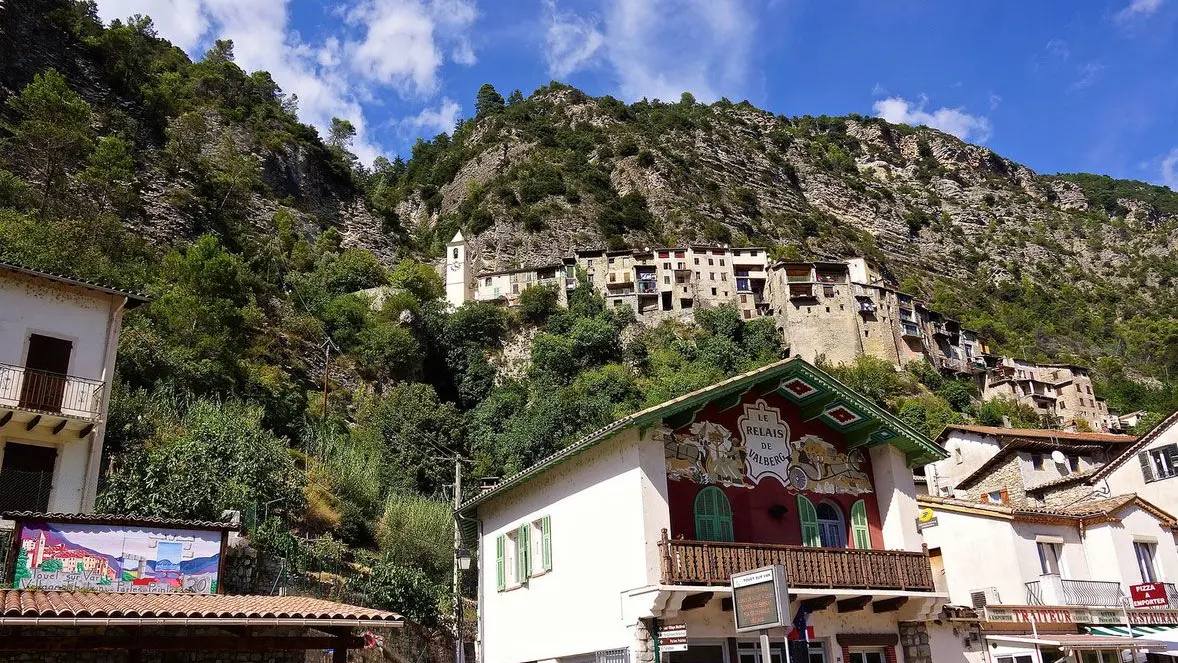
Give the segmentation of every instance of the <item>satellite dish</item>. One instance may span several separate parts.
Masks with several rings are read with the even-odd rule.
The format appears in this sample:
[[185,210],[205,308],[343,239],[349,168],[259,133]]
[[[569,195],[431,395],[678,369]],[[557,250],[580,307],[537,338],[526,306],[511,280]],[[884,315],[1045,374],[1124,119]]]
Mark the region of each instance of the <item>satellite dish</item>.
[[1060,450],[1056,450],[1051,453],[1051,458],[1055,463],[1060,464],[1064,464],[1066,461],[1066,457]]

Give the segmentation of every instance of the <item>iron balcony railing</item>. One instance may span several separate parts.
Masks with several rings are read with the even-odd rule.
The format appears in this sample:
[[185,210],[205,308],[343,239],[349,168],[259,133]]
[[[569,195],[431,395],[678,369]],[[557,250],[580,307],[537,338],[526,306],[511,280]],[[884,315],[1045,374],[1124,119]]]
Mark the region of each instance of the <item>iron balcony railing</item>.
[[[1120,583],[1108,581],[1074,580],[1064,579],[1060,581],[1062,585],[1062,595],[1052,604],[1087,606],[1110,607],[1122,607],[1125,599]],[[1045,605],[1043,588],[1040,581],[1026,582],[1026,596],[1028,605]]]
[[1178,610],[1178,586],[1174,583],[1163,583],[1166,589],[1168,600],[1169,598],[1169,608]]
[[0,363],[0,407],[15,408],[88,420],[96,420],[100,414],[103,385],[102,381]]
[[662,580],[665,584],[682,585],[713,585],[729,583],[731,574],[777,564],[784,565],[790,587],[876,589],[918,591],[934,591],[930,562],[927,553],[910,551],[832,548],[669,539],[665,530],[660,543]]

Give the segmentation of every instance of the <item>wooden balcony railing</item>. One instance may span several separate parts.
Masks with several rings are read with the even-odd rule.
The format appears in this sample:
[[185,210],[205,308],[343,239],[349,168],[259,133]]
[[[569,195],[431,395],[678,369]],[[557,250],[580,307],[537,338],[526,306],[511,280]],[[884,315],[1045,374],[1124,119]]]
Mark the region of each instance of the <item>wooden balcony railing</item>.
[[934,586],[927,552],[834,548],[680,540],[669,539],[664,529],[660,547],[663,583],[675,585],[715,585],[728,583],[732,574],[778,563],[784,566],[790,588],[867,589],[920,591],[934,591]]
[[6,364],[0,364],[0,407],[17,408],[39,412],[44,412],[93,421],[99,416],[103,382],[95,380]]

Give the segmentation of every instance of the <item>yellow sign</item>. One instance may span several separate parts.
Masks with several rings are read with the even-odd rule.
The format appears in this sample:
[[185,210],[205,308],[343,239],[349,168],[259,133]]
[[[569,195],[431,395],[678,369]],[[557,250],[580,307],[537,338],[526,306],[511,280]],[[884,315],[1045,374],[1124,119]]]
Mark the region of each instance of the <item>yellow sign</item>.
[[923,508],[919,513],[918,521],[922,523],[927,523],[933,520],[935,516],[934,511],[930,508]]

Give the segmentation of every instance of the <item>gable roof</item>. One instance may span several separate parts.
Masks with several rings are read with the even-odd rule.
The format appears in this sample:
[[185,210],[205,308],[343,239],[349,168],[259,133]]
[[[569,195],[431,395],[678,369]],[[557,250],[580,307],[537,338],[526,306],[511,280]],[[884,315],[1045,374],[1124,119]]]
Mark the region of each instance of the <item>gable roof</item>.
[[133,308],[149,301],[147,295],[138,292],[120,289],[90,281],[44,271],[12,263],[0,261],[0,271],[7,271],[11,272],[66,284],[97,292],[125,297],[127,301],[126,308]]
[[1080,432],[1040,429],[1009,428],[988,426],[953,424],[945,427],[935,440],[942,445],[948,435],[955,431],[972,432],[1001,438],[1048,439],[1055,440],[1092,443],[1130,443],[1135,440],[1134,436],[1117,434],[1092,432]]
[[1091,484],[1104,478],[1130,458],[1135,456],[1159,436],[1178,422],[1178,410],[1168,416],[1144,434],[1137,438],[1135,442],[1127,448],[1118,456],[1106,464],[1089,479]]
[[[1046,453],[1057,450],[1068,453],[1079,454],[1093,454],[1106,450],[1107,446],[1100,444],[1079,444],[1041,438],[1028,438],[1013,437],[993,455],[972,472],[957,483],[957,487],[967,488],[975,484],[997,467],[1019,451],[1041,452]],[[1034,489],[1045,487],[1048,484],[1041,484]]]
[[776,392],[797,405],[807,419],[821,418],[824,423],[843,434],[849,445],[863,447],[891,444],[904,451],[910,465],[920,464],[947,457],[943,449],[922,433],[840,382],[832,376],[799,357],[792,357],[745,373],[628,415],[586,435],[577,441],[461,503],[456,511],[463,512],[487,500],[632,427],[654,426],[667,418],[674,429],[689,422],[709,403],[718,400],[738,402],[744,394],[754,389],[763,394]]

